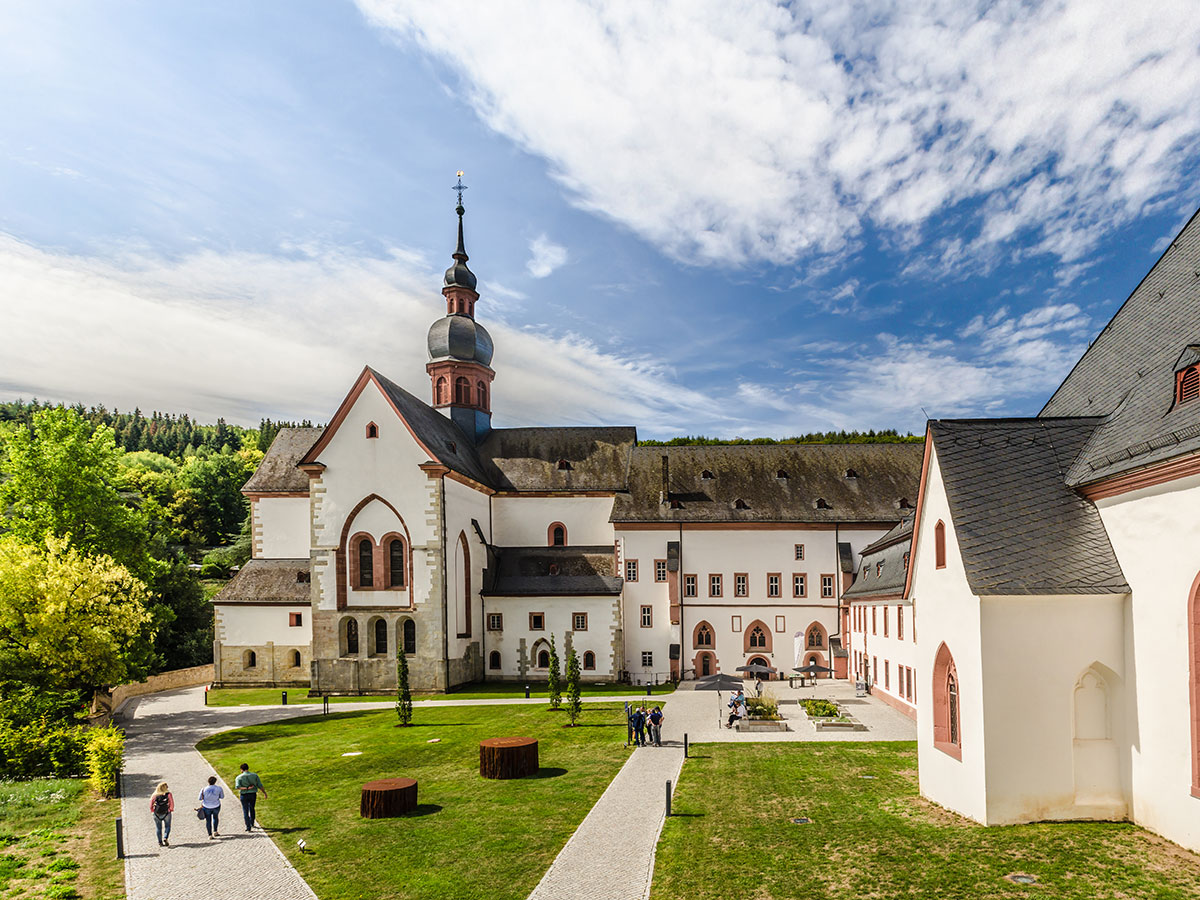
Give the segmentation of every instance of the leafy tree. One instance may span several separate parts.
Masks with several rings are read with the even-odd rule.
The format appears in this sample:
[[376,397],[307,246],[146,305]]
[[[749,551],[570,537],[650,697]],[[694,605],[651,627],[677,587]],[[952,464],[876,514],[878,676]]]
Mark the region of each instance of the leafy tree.
[[574,646],[569,649],[566,666],[567,686],[567,710],[571,726],[575,724],[581,712],[581,690],[580,681],[581,675],[579,659]]
[[553,632],[550,637],[548,685],[549,697],[552,709],[557,710],[561,707],[561,689],[559,659],[557,652]]
[[397,657],[397,674],[398,680],[396,710],[402,726],[407,726],[411,724],[413,712],[413,706],[409,680],[407,658],[402,648],[398,648]]
[[203,588],[189,569],[187,559],[180,554],[161,562],[156,568],[156,572],[150,585],[152,595],[157,602],[152,608],[158,628],[154,648],[159,658],[168,669],[184,668],[211,663],[213,659],[213,616],[212,607],[205,598]]
[[93,430],[75,411],[53,407],[33,413],[31,430],[20,429],[7,439],[6,481],[0,487],[0,505],[6,530],[29,545],[40,542],[46,534],[69,539],[74,548],[83,553],[108,556],[140,575],[148,574],[149,561],[146,549],[146,522],[140,514],[126,504],[119,491],[120,477],[118,462],[122,452],[116,447],[111,429],[103,427]]
[[106,556],[86,557],[66,540],[47,536],[45,547],[27,544],[8,534],[0,539],[0,696],[30,685],[48,692],[93,691],[104,686],[139,680],[148,674],[153,658],[153,635],[145,585],[127,569]]
[[220,544],[230,535],[238,532],[249,511],[249,504],[240,489],[252,473],[262,455],[255,450],[236,453],[199,454],[185,462],[178,475],[180,487],[189,493],[194,502],[189,508],[196,517],[193,530],[208,545]]

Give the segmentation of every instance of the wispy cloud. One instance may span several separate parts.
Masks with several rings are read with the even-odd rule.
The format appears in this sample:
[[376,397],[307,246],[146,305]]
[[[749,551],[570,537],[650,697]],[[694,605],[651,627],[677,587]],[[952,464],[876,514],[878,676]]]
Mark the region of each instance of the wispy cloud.
[[529,245],[531,256],[526,265],[526,269],[532,277],[539,279],[547,277],[557,269],[566,264],[568,257],[567,249],[551,241],[546,235],[542,234],[531,241]]
[[820,265],[823,257],[844,255],[868,226],[902,247],[914,247],[934,217],[950,217],[961,238],[943,249],[942,265],[961,259],[995,260],[997,249],[1019,245],[1077,265],[1105,235],[1145,212],[1194,165],[1200,145],[1200,18],[1187,0],[1165,0],[1148,16],[1121,0],[982,4],[943,0],[777,5],[767,0],[672,0],[643,4],[601,4],[547,0],[484,6],[462,0],[357,0],[369,21],[447,61],[461,75],[465,94],[488,126],[544,158],[581,207],[615,219],[682,261],[735,265],[757,259]]

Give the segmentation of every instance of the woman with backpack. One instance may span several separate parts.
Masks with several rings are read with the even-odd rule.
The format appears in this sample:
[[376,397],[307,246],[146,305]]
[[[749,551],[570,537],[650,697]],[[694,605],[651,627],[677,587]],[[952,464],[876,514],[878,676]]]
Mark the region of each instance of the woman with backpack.
[[169,838],[174,802],[166,782],[162,782],[157,787],[150,799],[150,808],[154,819],[157,838],[159,846],[169,846]]

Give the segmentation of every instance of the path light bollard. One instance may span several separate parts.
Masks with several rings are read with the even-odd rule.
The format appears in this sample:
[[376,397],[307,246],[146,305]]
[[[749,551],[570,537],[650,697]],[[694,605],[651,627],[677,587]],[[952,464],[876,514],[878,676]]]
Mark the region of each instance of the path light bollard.
[[689,749],[688,738],[688,734],[684,732],[683,741],[683,745],[684,755],[685,759],[688,758]]
[[116,844],[116,859],[124,859],[125,855],[124,852],[122,826],[122,818],[118,816],[115,820]]
[[288,696],[286,690],[281,692],[282,701],[282,705],[288,705]]
[[651,697],[652,693],[652,689],[650,684],[648,682],[647,686],[646,695]]
[[208,694],[210,689],[210,685],[205,685],[203,697],[204,697],[204,705],[207,706],[208,704]]
[[525,695],[525,699],[530,699],[530,686],[526,685],[524,689]]
[[667,780],[666,783],[665,810],[665,816],[670,818],[671,814],[672,784],[671,780]]
[[329,712],[329,698],[326,694],[323,698],[323,714],[327,715]]

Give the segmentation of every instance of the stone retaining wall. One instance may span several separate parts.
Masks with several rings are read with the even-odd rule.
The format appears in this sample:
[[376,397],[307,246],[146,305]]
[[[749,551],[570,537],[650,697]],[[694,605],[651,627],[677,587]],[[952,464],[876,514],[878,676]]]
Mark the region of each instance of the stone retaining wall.
[[93,701],[93,712],[107,712],[116,713],[131,698],[148,694],[211,683],[214,678],[214,666],[210,664],[190,668],[174,670],[151,676],[145,681],[117,686],[110,694],[97,694]]

